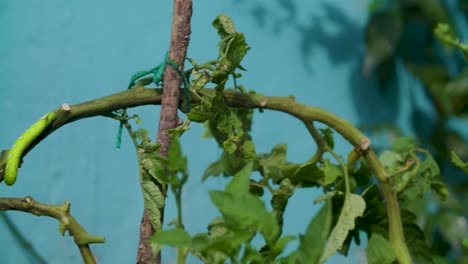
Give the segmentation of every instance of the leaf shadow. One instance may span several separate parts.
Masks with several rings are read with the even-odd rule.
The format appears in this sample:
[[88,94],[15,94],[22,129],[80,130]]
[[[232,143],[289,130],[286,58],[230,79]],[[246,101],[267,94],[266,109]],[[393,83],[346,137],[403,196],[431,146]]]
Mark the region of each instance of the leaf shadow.
[[[366,125],[380,123],[390,124],[395,122],[399,112],[399,93],[398,82],[390,80],[392,88],[382,91],[378,89],[378,80],[362,76],[362,63],[364,56],[364,25],[360,24],[338,7],[326,2],[318,4],[300,4],[296,1],[286,0],[276,0],[266,4],[255,0],[247,1],[243,0],[238,2],[247,10],[248,15],[261,30],[268,31],[279,37],[282,32],[287,30],[298,34],[296,47],[300,52],[300,62],[305,70],[310,74],[316,61],[313,57],[319,52],[324,51],[333,65],[351,64],[348,78],[353,102],[361,123]],[[308,20],[302,21],[299,17],[299,10],[308,13]],[[322,9],[324,16],[318,17],[312,10],[317,8]]]

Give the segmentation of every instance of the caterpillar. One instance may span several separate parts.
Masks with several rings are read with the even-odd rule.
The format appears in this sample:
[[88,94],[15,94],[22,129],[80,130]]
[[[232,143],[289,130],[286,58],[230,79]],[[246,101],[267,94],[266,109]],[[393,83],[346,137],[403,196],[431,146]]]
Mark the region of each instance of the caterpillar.
[[54,112],[49,112],[42,117],[19,137],[9,152],[6,163],[4,178],[4,180],[7,185],[11,185],[15,183],[18,171],[20,160],[24,151],[43,131],[54,121],[56,116]]

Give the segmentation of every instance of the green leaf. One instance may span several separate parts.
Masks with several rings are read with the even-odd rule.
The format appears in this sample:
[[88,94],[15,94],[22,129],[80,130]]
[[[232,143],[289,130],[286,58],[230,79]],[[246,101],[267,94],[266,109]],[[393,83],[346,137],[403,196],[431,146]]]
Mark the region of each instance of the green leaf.
[[140,141],[148,140],[149,131],[143,128],[136,130],[134,133],[137,139],[142,140]]
[[183,172],[185,172],[187,167],[187,161],[186,157],[182,155],[182,150],[181,145],[179,139],[179,137],[174,137],[169,147],[168,151],[167,166],[168,170],[172,173]]
[[332,130],[328,127],[325,129],[319,129],[319,130],[328,146],[332,149],[334,148],[333,130]]
[[262,167],[264,167],[264,171],[269,165],[273,165],[284,164],[286,161],[287,144],[279,144],[274,147],[270,153],[270,154],[264,156],[260,159],[259,164]]
[[244,159],[249,160],[256,158],[257,154],[256,156],[255,148],[254,144],[252,140],[246,140],[242,146],[242,155]]
[[379,159],[384,167],[385,167],[389,174],[391,174],[396,171],[400,168],[400,165],[404,163],[404,157],[400,154],[396,152],[387,150],[382,152],[379,158]]
[[355,171],[351,171],[350,174],[355,179],[358,186],[369,186],[369,181],[370,181],[372,177],[372,173],[370,169],[368,167],[365,162],[361,161],[361,164],[358,170]]
[[175,159],[180,159],[182,156],[181,143],[180,145],[179,137],[175,137],[173,138],[168,150],[168,162]]
[[326,241],[330,232],[332,221],[332,203],[327,201],[322,208],[313,219],[308,226],[305,234],[299,236],[300,242],[297,251],[293,252],[288,258],[288,263],[317,263],[322,255],[325,244]]
[[242,158],[237,155],[233,154],[230,154],[225,151],[223,151],[220,160],[223,170],[224,175],[228,176],[232,176],[245,166],[246,162]]
[[227,15],[220,15],[214,20],[213,25],[217,30],[221,40],[219,44],[220,51],[220,57],[221,57],[219,62],[218,71],[214,71],[212,77],[212,82],[219,84],[223,84],[228,78],[227,74],[232,72],[239,67],[243,70],[246,70],[242,67],[240,67],[240,63],[247,52],[250,49],[245,40],[244,34],[236,31],[235,27],[231,19]]
[[467,238],[463,240],[462,243],[465,248],[468,249],[468,238]]
[[221,132],[227,135],[228,138],[223,142],[223,146],[225,150],[229,153],[233,153],[237,148],[237,143],[243,138],[244,132],[242,127],[242,123],[237,115],[232,111],[228,109],[228,113],[224,113],[220,115],[219,119],[216,125],[216,129]]
[[163,194],[159,189],[157,185],[152,181],[141,181],[141,184],[144,201],[144,206],[148,213],[151,223],[156,231],[157,232],[162,229],[161,222],[161,214],[160,210],[163,208],[165,203]]
[[370,238],[368,242],[368,246],[366,250],[367,258],[369,264],[390,264],[397,259],[393,251],[389,242],[380,234],[374,233]]
[[213,26],[217,29],[218,33],[221,38],[222,39],[231,34],[236,33],[236,30],[234,24],[229,16],[225,15],[226,14],[221,14],[217,16],[213,22]]
[[393,183],[396,189],[400,192],[403,188],[398,185],[406,186],[401,193],[401,197],[406,200],[411,200],[422,196],[426,193],[432,190],[438,195],[441,200],[445,200],[447,196],[448,191],[441,181],[440,171],[438,165],[432,156],[428,151],[421,151],[425,157],[424,161],[420,161],[420,164],[416,171],[407,171],[396,176]]
[[422,176],[429,178],[433,178],[439,176],[440,176],[440,171],[439,167],[437,163],[429,152],[425,152],[426,156],[426,159],[422,162],[420,167],[419,169],[420,173],[426,174]]
[[405,155],[407,153],[411,150],[415,148],[415,141],[413,137],[409,136],[410,137],[400,137],[396,139],[392,142],[392,150],[393,150],[398,153]]
[[415,263],[431,263],[432,255],[425,238],[424,233],[420,228],[416,222],[417,217],[412,213],[406,210],[402,210],[401,214],[403,225],[403,229],[405,233],[405,238],[411,254],[414,259],[415,259]]
[[160,148],[160,144],[156,143],[150,143],[149,140],[143,140],[140,145],[141,149],[142,147],[145,153],[154,153]]
[[337,178],[343,175],[343,173],[340,168],[338,166],[331,163],[330,163],[328,159],[325,159],[324,162],[324,166],[320,169],[323,171],[324,177],[322,181],[322,185],[325,186],[327,186],[331,184],[336,181]]
[[174,128],[168,130],[169,135],[173,138],[177,138],[176,137],[180,138],[182,135],[184,133],[191,128],[190,125],[190,120],[185,120],[183,124]]
[[157,154],[150,154],[152,155],[147,154],[149,155],[144,155],[141,160],[141,164],[140,165],[147,171],[150,176],[158,182],[166,184],[170,181],[169,180],[164,169],[164,161],[161,160],[159,155]]
[[[228,73],[225,71],[216,70],[212,72],[212,77],[211,82],[217,84],[221,86],[225,86],[224,85],[228,78]],[[226,69],[227,71],[227,68]]]
[[225,263],[225,261],[229,256],[236,258],[241,250],[241,245],[251,239],[252,235],[249,231],[243,230],[237,231],[235,232],[228,228],[223,218],[215,218],[208,226],[209,234],[199,234],[194,236],[192,240],[192,253],[200,258],[205,263]]
[[191,86],[191,90],[199,91],[204,88],[207,83],[209,82],[211,77],[210,78],[209,72],[203,71],[194,71],[196,70],[192,71],[192,75],[194,79],[192,82]]
[[316,184],[322,180],[323,180],[324,176],[324,171],[319,168],[318,167],[316,163],[307,162],[303,164],[297,169],[292,177],[292,183],[295,185],[304,182],[315,184]]
[[296,240],[296,237],[292,235],[287,235],[278,239],[272,249],[272,253],[277,256],[283,252],[285,248],[288,243],[294,240]]
[[365,210],[366,206],[364,199],[360,196],[355,194],[349,194],[345,196],[345,200],[339,216],[338,220],[329,237],[327,245],[323,254],[320,260],[320,264],[331,256],[338,250],[341,248],[348,235],[348,231],[355,229],[355,219],[362,216]]
[[243,256],[241,260],[241,263],[250,263],[261,264],[265,263],[264,259],[258,250],[254,247],[249,244],[251,243],[248,243],[245,247],[244,255]]
[[376,184],[371,184],[367,189],[362,192],[362,197],[364,198],[366,205],[366,211],[369,210],[374,207],[377,206],[381,205],[382,197],[381,199],[381,194],[379,188]]
[[468,173],[468,162],[463,162],[457,154],[453,151],[451,153],[451,159],[452,163],[453,163],[458,167],[462,169],[465,173]]
[[209,192],[211,200],[214,204],[222,214],[228,223],[234,226],[239,225],[238,227],[242,229],[247,229],[255,224],[255,216],[250,214],[250,208],[259,208],[262,206],[256,200],[254,204],[248,204],[249,208],[244,208],[247,206],[243,203],[248,201],[250,199],[246,199],[245,194],[240,200],[239,196],[231,193],[220,191],[211,191]]
[[205,181],[208,177],[212,175],[217,176],[221,175],[222,171],[223,173],[223,168],[221,163],[220,161],[216,161],[209,165],[209,166],[205,171],[202,177],[202,181]]
[[156,247],[160,247],[162,245],[167,245],[175,247],[186,247],[190,246],[191,242],[191,238],[189,234],[184,229],[178,228],[174,228],[176,229],[171,229],[158,232],[155,233],[150,239],[150,243],[155,244],[157,244]]
[[237,147],[237,146],[234,142],[229,139],[227,139],[227,140],[223,142],[223,147],[226,152],[230,154],[234,153],[236,151]]
[[206,121],[212,118],[213,117],[213,113],[204,110],[202,106],[196,106],[192,108],[188,114],[187,112],[187,118],[192,121],[201,123]]
[[233,180],[226,186],[226,191],[210,191],[210,196],[212,201],[221,213],[227,224],[234,230],[246,230],[255,229],[259,230],[268,242],[272,241],[279,231],[279,227],[273,214],[268,212],[262,200],[255,196],[249,193],[249,177],[252,170],[252,164],[249,164],[235,175]]
[[233,71],[239,66],[247,52],[250,48],[247,44],[243,33],[237,32],[239,33],[236,33],[234,38],[230,41],[229,48],[228,53],[227,51],[226,59],[230,62],[230,66],[227,71],[229,72]]
[[237,194],[247,194],[249,191],[249,182],[250,176],[252,172],[252,163],[248,163],[247,165],[234,175],[234,177],[227,185],[225,189],[225,191],[230,193]]

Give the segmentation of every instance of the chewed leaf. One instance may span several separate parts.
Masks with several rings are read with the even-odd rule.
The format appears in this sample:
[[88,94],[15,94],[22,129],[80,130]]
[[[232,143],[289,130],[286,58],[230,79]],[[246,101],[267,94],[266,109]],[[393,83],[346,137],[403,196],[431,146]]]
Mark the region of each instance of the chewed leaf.
[[141,160],[141,165],[148,173],[152,178],[161,183],[167,184],[169,181],[168,176],[165,171],[164,168],[164,163],[153,155],[147,155],[146,157]]
[[147,211],[152,225],[153,225],[154,229],[158,231],[162,229],[161,222],[161,214],[160,210],[164,207],[165,202],[164,201],[164,197],[161,191],[156,184],[152,181],[142,181],[141,184],[143,194],[144,202],[144,206]]
[[236,32],[235,26],[230,17],[224,14],[221,14],[217,16],[213,22],[213,25],[217,30],[220,37],[223,38],[227,36]]
[[360,195],[354,194],[350,194],[345,197],[345,199],[338,221],[332,231],[328,240],[328,242],[320,261],[322,263],[331,256],[338,250],[341,248],[347,236],[349,231],[355,229],[355,219],[363,215],[366,207],[365,201]]
[[244,35],[241,33],[237,33],[230,43],[228,53],[227,51],[226,57],[229,62],[230,62],[231,67],[232,68],[228,70],[231,71],[238,67],[243,59],[247,52],[250,48],[246,42]]
[[148,140],[149,131],[146,129],[142,128],[137,130],[134,132],[135,137],[140,140],[142,141],[144,140]]

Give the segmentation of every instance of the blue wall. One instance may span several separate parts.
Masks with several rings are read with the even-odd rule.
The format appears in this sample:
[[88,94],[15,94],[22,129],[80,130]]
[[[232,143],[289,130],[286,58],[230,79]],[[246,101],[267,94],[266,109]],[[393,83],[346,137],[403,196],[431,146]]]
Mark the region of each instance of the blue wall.
[[[172,14],[170,1],[83,0],[79,1],[34,0],[2,0],[0,4],[0,111],[2,118],[0,149],[8,149],[23,131],[45,113],[65,103],[74,104],[120,91],[126,88],[129,78],[136,71],[159,64],[168,48]],[[249,70],[240,81],[246,88],[270,95],[294,95],[298,101],[327,109],[356,124],[376,120],[405,125],[404,114],[409,105],[388,105],[389,97],[404,97],[404,92],[393,91],[385,95],[376,94],[375,81],[361,76],[361,60],[364,49],[362,41],[363,26],[367,18],[367,4],[365,0],[237,1],[196,0],[194,4],[191,41],[188,56],[200,62],[216,57],[218,37],[210,22],[221,12],[231,16],[252,47],[242,65]],[[135,259],[142,208],[142,198],[139,189],[136,158],[132,144],[124,132],[121,150],[114,147],[118,123],[100,116],[67,125],[54,133],[28,154],[13,187],[0,186],[2,197],[21,197],[29,195],[44,203],[61,203],[66,199],[72,203],[72,213],[89,232],[106,237],[106,244],[91,246],[100,263],[132,263]],[[221,154],[214,141],[199,139],[203,129],[195,123],[190,132],[183,136],[183,148],[189,159],[191,178],[183,193],[185,225],[191,234],[205,231],[206,225],[217,213],[209,201],[207,190],[223,188],[226,179],[211,179],[201,185],[200,178],[205,168]],[[301,123],[280,113],[256,112],[253,135],[258,152],[269,152],[276,143],[288,143],[288,160],[305,161],[314,153],[315,146]],[[10,216],[33,244],[50,263],[82,263],[71,237],[60,237],[56,220],[9,211]],[[301,233],[319,207],[312,202],[319,192],[313,189],[299,190],[287,209],[285,234]],[[0,263],[33,263],[2,222],[0,222]],[[145,128],[150,129],[155,138],[160,107],[147,106],[129,111],[139,114]],[[361,263],[365,257],[364,249],[353,247],[351,258],[346,263]],[[166,223],[175,217],[173,198],[169,198],[166,214]],[[352,147],[339,140],[336,147],[344,155]],[[163,254],[166,263],[173,263],[174,253],[170,249]],[[328,263],[343,263],[343,257],[334,255]],[[402,85],[414,85],[413,79]],[[189,263],[200,263],[192,258]]]

